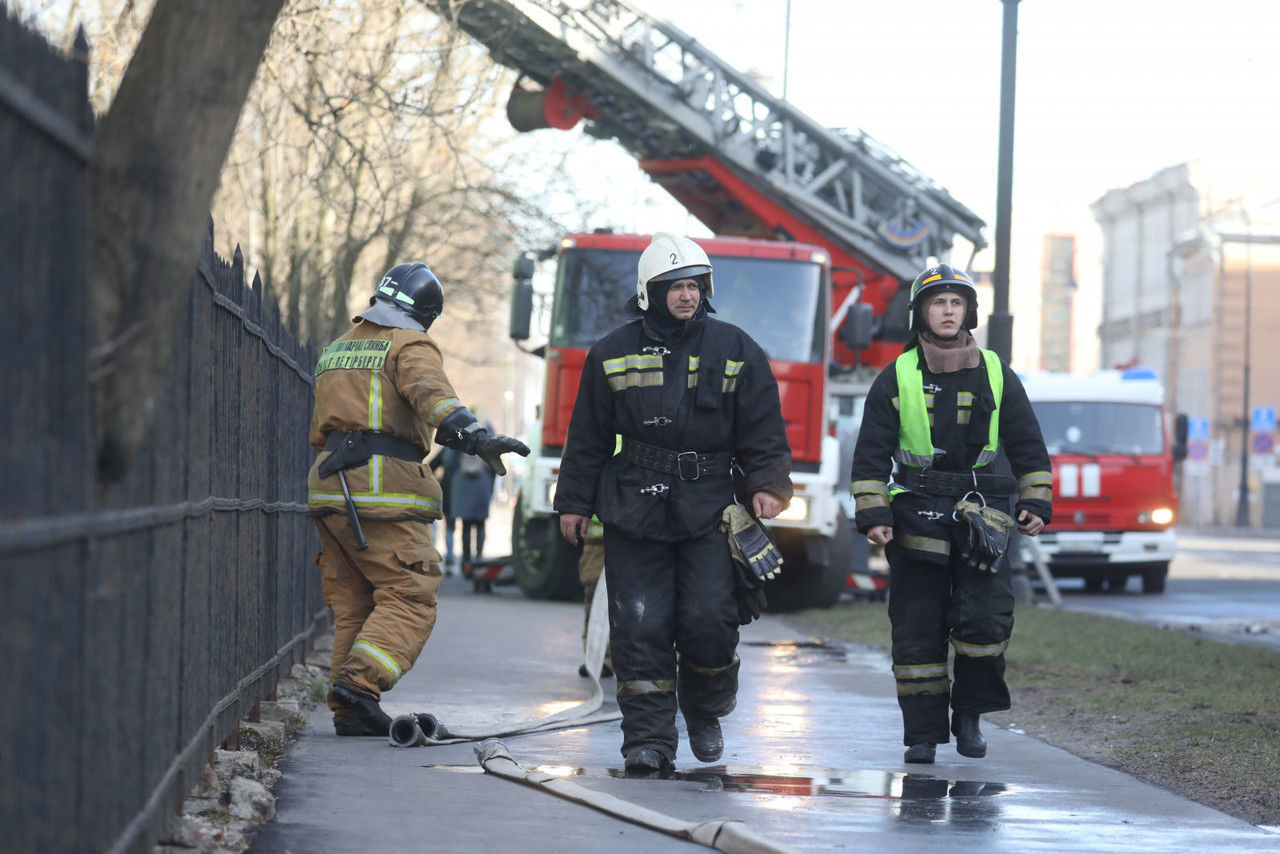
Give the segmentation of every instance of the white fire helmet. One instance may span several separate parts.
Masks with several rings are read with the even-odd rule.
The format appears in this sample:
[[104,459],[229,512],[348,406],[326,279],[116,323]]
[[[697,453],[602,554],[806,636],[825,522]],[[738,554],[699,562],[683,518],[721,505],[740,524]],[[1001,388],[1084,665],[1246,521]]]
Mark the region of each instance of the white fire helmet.
[[647,311],[649,306],[648,282],[673,281],[684,278],[700,278],[703,282],[703,296],[710,299],[713,295],[712,269],[707,255],[703,249],[687,237],[661,232],[653,235],[651,243],[643,252],[638,263],[637,296],[640,309]]

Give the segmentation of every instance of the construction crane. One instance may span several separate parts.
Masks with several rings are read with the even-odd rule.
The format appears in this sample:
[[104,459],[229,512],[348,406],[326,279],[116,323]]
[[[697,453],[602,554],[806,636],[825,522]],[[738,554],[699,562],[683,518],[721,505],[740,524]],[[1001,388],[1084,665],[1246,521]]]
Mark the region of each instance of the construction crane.
[[[637,158],[642,169],[717,235],[802,241],[823,246],[832,254],[834,308],[860,301],[869,304],[876,319],[877,338],[900,343],[905,338],[906,286],[931,259],[947,259],[957,235],[970,242],[975,253],[986,245],[983,220],[882,143],[862,132],[827,128],[731,66],[682,30],[619,0],[439,0],[443,14],[486,47],[497,61],[521,73],[508,105],[508,116],[518,131],[549,127],[569,129],[581,121],[590,136],[614,140]],[[901,349],[899,343],[854,354],[836,343],[836,362],[884,365]]]

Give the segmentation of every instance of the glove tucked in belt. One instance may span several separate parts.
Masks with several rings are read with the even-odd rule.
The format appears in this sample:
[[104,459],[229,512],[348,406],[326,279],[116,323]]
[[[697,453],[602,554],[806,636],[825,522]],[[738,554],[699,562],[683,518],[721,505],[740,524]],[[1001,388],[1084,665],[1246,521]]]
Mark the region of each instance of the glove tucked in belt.
[[994,573],[998,572],[999,562],[1009,547],[1010,530],[1015,524],[1014,519],[1007,514],[993,507],[971,501],[966,497],[954,505],[953,518],[965,524],[965,530],[960,533],[961,545],[960,557],[963,563],[979,570]]

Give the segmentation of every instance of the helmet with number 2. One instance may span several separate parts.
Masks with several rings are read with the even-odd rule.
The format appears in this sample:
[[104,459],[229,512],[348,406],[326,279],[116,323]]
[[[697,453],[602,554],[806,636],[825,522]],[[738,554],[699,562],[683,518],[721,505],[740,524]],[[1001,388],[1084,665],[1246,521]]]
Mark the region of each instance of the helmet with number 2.
[[640,309],[647,311],[650,303],[647,285],[652,282],[667,282],[687,278],[699,279],[705,299],[713,297],[712,268],[706,252],[693,241],[686,237],[661,232],[653,235],[651,243],[642,253],[638,263],[637,298]]

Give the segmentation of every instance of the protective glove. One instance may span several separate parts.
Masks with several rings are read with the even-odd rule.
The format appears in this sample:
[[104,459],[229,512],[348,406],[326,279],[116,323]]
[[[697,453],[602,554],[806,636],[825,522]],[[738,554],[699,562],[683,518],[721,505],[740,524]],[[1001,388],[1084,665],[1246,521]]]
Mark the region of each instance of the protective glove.
[[732,560],[735,577],[735,597],[738,614],[739,625],[746,625],[760,616],[763,609],[767,606],[767,602],[762,583],[751,571],[736,560]]
[[474,453],[480,457],[501,477],[508,472],[501,458],[502,453],[513,452],[523,457],[529,455],[530,451],[529,447],[519,440],[500,434],[490,434],[485,432],[475,440]]
[[758,521],[752,518],[745,508],[735,503],[725,507],[719,527],[727,534],[732,556],[735,562],[750,570],[760,585],[766,580],[774,578],[780,571],[784,558]]
[[1010,529],[1015,525],[1014,519],[998,509],[970,501],[966,497],[954,505],[953,517],[965,525],[965,530],[961,532],[961,559],[964,564],[978,570],[994,573],[998,571],[1000,560],[1008,549]]

